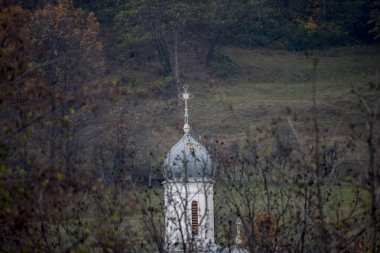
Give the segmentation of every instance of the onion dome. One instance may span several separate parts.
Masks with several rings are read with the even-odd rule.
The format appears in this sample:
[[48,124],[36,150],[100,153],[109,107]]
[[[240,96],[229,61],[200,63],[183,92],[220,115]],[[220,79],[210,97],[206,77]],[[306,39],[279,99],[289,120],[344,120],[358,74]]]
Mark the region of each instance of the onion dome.
[[249,253],[249,251],[245,249],[245,248],[240,245],[234,245],[230,247],[226,247],[219,252],[221,253]]
[[164,176],[166,180],[179,181],[188,181],[211,180],[212,176],[212,169],[210,156],[205,147],[196,141],[190,134],[190,126],[188,120],[189,116],[188,111],[188,100],[192,99],[193,95],[189,93],[186,86],[184,86],[184,92],[178,96],[179,98],[184,101],[185,108],[184,121],[184,125],[183,129],[185,134],[171,149],[167,155],[164,162]]
[[165,159],[164,164],[164,177],[168,180],[179,181],[186,180],[210,180],[212,177],[212,168],[211,159],[208,152],[205,147],[198,142],[186,131],[189,126],[187,125],[185,129],[185,134],[171,149],[168,153]]
[[249,253],[249,251],[244,248],[241,244],[242,242],[240,233],[241,226],[242,224],[240,218],[238,218],[236,222],[236,226],[237,234],[236,232],[235,242],[236,244],[230,247],[226,247],[219,252],[221,253]]

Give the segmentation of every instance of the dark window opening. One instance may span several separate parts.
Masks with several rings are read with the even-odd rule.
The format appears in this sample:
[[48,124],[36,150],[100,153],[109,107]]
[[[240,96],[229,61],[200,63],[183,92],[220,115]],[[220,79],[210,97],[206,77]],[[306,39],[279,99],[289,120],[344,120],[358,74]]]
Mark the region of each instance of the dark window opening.
[[197,201],[192,201],[191,207],[192,215],[192,234],[194,235],[198,235],[198,205]]

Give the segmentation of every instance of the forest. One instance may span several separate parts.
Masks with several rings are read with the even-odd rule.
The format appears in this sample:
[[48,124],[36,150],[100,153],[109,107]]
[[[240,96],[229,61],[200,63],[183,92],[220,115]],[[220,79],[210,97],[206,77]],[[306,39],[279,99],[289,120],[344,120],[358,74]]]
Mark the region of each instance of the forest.
[[[169,253],[165,244],[164,161],[166,154],[183,135],[184,103],[179,97],[185,85],[194,96],[189,102],[189,118],[193,137],[207,149],[212,160],[215,184],[215,238],[222,248],[233,245],[236,237],[235,222],[238,216],[242,223],[241,238],[243,246],[251,252],[380,252],[380,16],[380,2],[372,0],[136,0],[1,0],[0,5],[0,87],[0,252],[150,252]],[[198,252],[191,247],[184,248],[184,252]]]

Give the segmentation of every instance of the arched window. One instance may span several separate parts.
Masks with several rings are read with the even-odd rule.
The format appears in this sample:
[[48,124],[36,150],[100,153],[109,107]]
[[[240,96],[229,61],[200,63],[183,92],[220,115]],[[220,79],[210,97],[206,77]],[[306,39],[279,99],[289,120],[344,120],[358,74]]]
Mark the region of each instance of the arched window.
[[198,205],[197,201],[192,201],[191,207],[192,215],[192,234],[194,235],[198,235]]

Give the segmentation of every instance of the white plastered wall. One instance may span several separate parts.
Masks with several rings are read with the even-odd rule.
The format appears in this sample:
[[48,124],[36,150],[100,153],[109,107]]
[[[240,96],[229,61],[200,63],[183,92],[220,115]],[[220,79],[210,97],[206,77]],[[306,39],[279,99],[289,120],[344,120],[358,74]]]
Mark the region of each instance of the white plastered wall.
[[[214,188],[214,182],[210,181],[174,182],[164,181],[165,193],[165,216],[166,236],[165,234],[166,245],[176,244],[177,243],[181,244],[184,242],[187,244],[194,243],[199,246],[215,242],[214,233],[214,206],[213,202]],[[191,221],[191,205],[192,201],[198,201],[198,236],[192,236]]]

